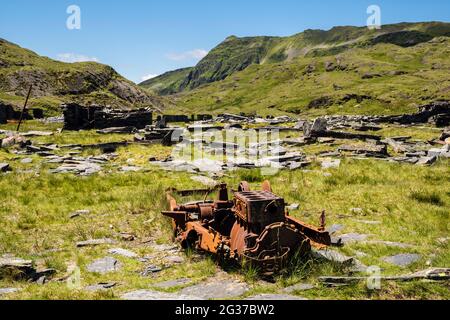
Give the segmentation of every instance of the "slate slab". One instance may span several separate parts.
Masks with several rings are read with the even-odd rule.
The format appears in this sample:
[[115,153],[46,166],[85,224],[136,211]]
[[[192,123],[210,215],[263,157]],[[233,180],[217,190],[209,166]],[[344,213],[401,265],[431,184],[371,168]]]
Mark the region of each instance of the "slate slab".
[[192,280],[188,278],[181,278],[179,279],[171,280],[158,283],[154,285],[153,286],[157,288],[166,289],[172,288],[175,287],[184,286],[192,282]]
[[154,244],[150,246],[156,251],[165,252],[170,251],[174,251],[178,250],[179,247],[176,245],[163,244],[159,245],[158,244]]
[[365,243],[369,244],[373,244],[384,245],[390,247],[407,248],[411,248],[415,245],[403,243],[390,241],[374,240],[371,241],[366,241]]
[[33,160],[32,158],[25,158],[20,161],[22,164],[30,164],[34,161]]
[[105,291],[111,289],[117,285],[117,283],[115,282],[110,282],[108,283],[100,283],[95,285],[91,285],[84,288],[84,290],[89,291],[94,291],[92,292],[99,291]]
[[123,256],[129,258],[135,258],[139,256],[134,252],[126,249],[120,248],[113,248],[109,250],[108,249],[108,253],[114,255],[118,255]]
[[169,256],[164,258],[164,261],[171,264],[179,264],[184,262],[186,260],[183,257],[175,255],[171,256]]
[[343,234],[339,236],[341,240],[341,242],[345,244],[347,243],[356,242],[360,242],[366,240],[368,236],[367,234],[349,233],[347,234]]
[[77,247],[82,247],[95,246],[107,244],[114,244],[117,242],[112,239],[106,238],[102,238],[104,239],[92,239],[84,241],[78,242],[76,244]]
[[191,179],[192,180],[196,182],[198,182],[208,187],[213,187],[217,185],[217,181],[214,180],[208,177],[202,176],[192,176]]
[[429,156],[425,157],[421,157],[416,164],[416,165],[420,165],[424,166],[426,165],[430,165],[434,164],[437,160],[438,157],[436,156]]
[[340,159],[337,159],[333,160],[324,160],[321,165],[323,169],[326,169],[339,168],[340,164],[341,164],[341,160]]
[[318,259],[326,260],[335,263],[342,265],[350,271],[355,272],[363,272],[367,270],[367,266],[366,266],[357,259],[353,257],[349,257],[344,255],[337,251],[329,249],[318,250],[312,249],[312,256]]
[[334,224],[328,228],[327,227],[327,231],[331,234],[341,231],[344,227],[344,225],[340,224]]
[[154,265],[149,265],[144,268],[144,269],[140,274],[145,277],[148,276],[150,276],[161,271],[162,271],[162,267]]
[[421,256],[417,254],[411,254],[407,253],[405,254],[399,254],[383,258],[383,260],[389,263],[397,266],[404,267],[408,266],[417,261],[420,260]]
[[355,221],[363,224],[372,225],[379,225],[383,223],[381,221],[371,220],[357,220]]
[[121,166],[121,171],[124,172],[138,172],[144,169],[142,167],[132,166],[123,166],[122,168]]
[[247,284],[237,281],[226,279],[224,280],[219,280],[203,283],[193,286],[185,288],[181,291],[181,294],[191,296],[197,296],[203,299],[219,299],[232,298],[237,297],[242,295],[249,289]]
[[300,283],[293,285],[285,288],[284,287],[283,292],[290,293],[292,293],[296,291],[302,291],[314,289],[315,287],[314,285],[307,283]]
[[69,214],[69,218],[72,219],[80,216],[87,215],[90,213],[90,210],[78,210],[76,211],[75,211]]
[[292,204],[285,208],[288,210],[298,210],[300,206],[298,203],[293,203],[295,204]]
[[121,267],[121,265],[119,261],[112,257],[106,257],[94,261],[94,262],[87,266],[87,270],[90,272],[103,274],[118,271]]
[[11,170],[10,165],[7,163],[0,163],[0,172],[6,172]]
[[30,260],[25,260],[20,258],[14,257],[0,257],[0,273],[6,273],[19,276],[20,277],[34,274],[35,270],[33,266],[33,262]]
[[16,288],[0,288],[0,296],[13,293],[20,291],[22,289]]

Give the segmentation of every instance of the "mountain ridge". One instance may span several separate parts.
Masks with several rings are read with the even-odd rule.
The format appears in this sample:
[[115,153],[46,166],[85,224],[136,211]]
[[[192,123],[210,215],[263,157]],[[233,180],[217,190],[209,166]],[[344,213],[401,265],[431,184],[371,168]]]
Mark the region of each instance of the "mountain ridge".
[[450,24],[445,22],[434,21],[413,23],[405,22],[394,24],[384,25],[381,30],[370,30],[366,27],[342,26],[337,26],[327,30],[311,29],[286,37],[270,36],[242,37],[230,36],[213,49],[195,66],[190,68],[188,73],[171,73],[169,78],[167,73],[139,84],[142,87],[152,90],[156,93],[164,95],[177,93],[191,90],[206,84],[224,80],[229,76],[245,69],[252,65],[259,64],[289,62],[299,57],[335,55],[354,47],[363,46],[371,46],[381,43],[392,43],[404,47],[411,46],[428,41],[439,36],[450,36]]

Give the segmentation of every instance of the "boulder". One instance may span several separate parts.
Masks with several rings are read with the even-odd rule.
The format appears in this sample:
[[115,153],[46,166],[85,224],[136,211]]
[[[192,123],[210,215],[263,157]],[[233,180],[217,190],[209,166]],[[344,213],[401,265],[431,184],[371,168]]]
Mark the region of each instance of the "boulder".
[[226,299],[238,297],[244,294],[249,289],[248,285],[242,282],[232,280],[228,279],[222,280],[218,281],[212,281],[203,283],[193,286],[185,288],[181,291],[181,295],[193,296],[197,296],[203,299]]
[[6,172],[11,171],[11,168],[9,164],[7,163],[0,163],[0,172]]
[[99,259],[98,259],[93,262],[86,267],[89,272],[96,273],[104,274],[118,271],[121,267],[121,265],[119,261],[112,257],[107,257]]

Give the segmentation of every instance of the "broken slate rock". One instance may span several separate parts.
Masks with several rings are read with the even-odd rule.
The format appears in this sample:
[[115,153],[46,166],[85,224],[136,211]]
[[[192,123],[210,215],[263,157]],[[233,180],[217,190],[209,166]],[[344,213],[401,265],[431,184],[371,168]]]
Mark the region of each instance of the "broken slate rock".
[[421,256],[417,254],[400,254],[392,256],[386,257],[383,260],[391,264],[402,267],[405,267],[411,264],[420,260]]
[[378,225],[382,223],[381,221],[371,220],[355,220],[358,222],[363,224],[374,225]]
[[30,164],[34,161],[33,160],[32,158],[25,158],[20,161],[22,164]]
[[285,294],[260,294],[258,295],[252,296],[245,299],[246,300],[279,300],[277,301],[286,300],[308,300],[305,298],[296,296]]
[[174,251],[178,250],[178,246],[177,245],[161,244],[162,245],[154,244],[156,245],[152,245],[152,249],[156,251],[165,252],[170,251]]
[[210,178],[203,176],[192,176],[191,179],[192,180],[200,183],[208,187],[215,187],[217,184],[218,183],[214,180]]
[[33,262],[30,260],[25,260],[20,258],[12,257],[0,257],[0,274],[10,274],[17,278],[21,278],[26,277],[35,273],[35,270],[33,266]]
[[372,240],[370,241],[366,241],[365,243],[367,244],[384,245],[388,247],[409,248],[411,248],[415,246],[413,245],[404,243],[389,241],[376,240]]
[[350,211],[355,214],[362,214],[364,210],[361,208],[351,208]]
[[327,231],[331,234],[332,234],[336,233],[340,231],[344,228],[344,225],[340,224],[335,224],[326,229],[328,230]]
[[188,278],[181,278],[179,279],[166,281],[158,283],[154,285],[153,286],[157,288],[166,289],[182,286],[184,286],[192,282],[192,280]]
[[132,166],[123,166],[122,168],[121,166],[121,171],[124,172],[138,172],[144,169],[142,167]]
[[0,172],[6,172],[11,171],[10,165],[7,163],[0,163]]
[[113,244],[117,243],[113,240],[108,238],[103,238],[105,239],[94,239],[78,242],[77,242],[76,246],[79,247],[95,246],[100,245],[109,244]]
[[416,164],[417,165],[430,165],[434,164],[437,160],[437,156],[432,156],[428,157],[421,157]]
[[94,262],[87,266],[87,270],[90,272],[103,274],[118,271],[121,267],[121,265],[119,261],[112,257],[106,257],[94,261]]
[[202,298],[194,296],[187,295],[176,293],[166,293],[157,291],[147,290],[139,290],[135,291],[129,292],[125,294],[120,298],[127,300],[143,300],[152,301],[157,300],[161,301],[174,300],[185,300],[189,301],[196,300],[202,300]]
[[4,256],[0,258],[0,277],[7,275],[11,276],[14,280],[23,280],[25,279],[33,281],[37,281],[43,277],[50,277],[56,273],[56,269],[36,269],[33,264],[33,261],[14,257],[12,256]]
[[186,260],[183,257],[175,255],[171,256],[169,256],[164,258],[164,260],[166,263],[173,264],[180,264],[184,262]]
[[340,159],[336,159],[334,160],[328,160],[322,161],[322,163],[321,165],[323,169],[339,168],[341,161]]
[[359,242],[363,241],[367,239],[368,235],[364,234],[352,233],[347,233],[349,234],[344,234],[339,236],[341,240],[342,243],[347,244],[345,243],[355,242]]
[[145,268],[140,274],[145,277],[152,275],[161,271],[162,271],[162,268],[158,266],[154,265],[149,265],[145,267]]
[[20,291],[20,289],[18,288],[0,288],[0,296],[13,293]]
[[84,288],[87,291],[94,291],[92,292],[99,291],[103,291],[111,289],[117,285],[117,283],[115,282],[111,282],[107,283],[100,283],[95,285],[91,285]]
[[139,256],[136,253],[126,249],[120,248],[114,248],[109,250],[108,249],[108,253],[114,255],[118,255],[123,256],[129,258],[135,258]]
[[292,293],[296,291],[302,291],[314,289],[315,287],[314,285],[306,283],[299,283],[285,288],[284,287],[283,292],[290,293]]
[[326,260],[335,263],[339,264],[346,268],[352,272],[363,272],[368,268],[357,259],[350,257],[344,255],[337,251],[331,250],[329,249],[319,250],[311,249],[312,256],[318,259]]
[[84,215],[88,215],[90,212],[90,210],[78,210],[74,212],[72,212],[69,216],[70,220],[71,219]]
[[197,296],[203,299],[221,299],[232,298],[237,297],[242,295],[249,289],[247,284],[238,281],[228,280],[221,280],[219,281],[209,282],[205,283],[201,283],[197,285],[185,288],[181,292],[181,294],[191,296]]
[[286,208],[286,209],[291,210],[298,210],[300,206],[298,203],[293,203],[295,204],[292,204],[287,207]]

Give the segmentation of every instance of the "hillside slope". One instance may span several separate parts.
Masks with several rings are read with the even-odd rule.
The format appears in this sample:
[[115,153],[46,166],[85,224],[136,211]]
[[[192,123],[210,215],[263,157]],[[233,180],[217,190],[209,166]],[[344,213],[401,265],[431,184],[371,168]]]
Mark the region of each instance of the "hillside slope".
[[172,94],[177,93],[182,82],[188,75],[193,69],[191,66],[187,68],[179,69],[172,71],[167,72],[157,77],[149,79],[139,84],[140,86],[162,95],[168,95]]
[[72,63],[65,63],[46,58],[0,38],[0,101],[14,105],[21,104],[30,86],[33,84],[31,106],[37,106],[56,111],[58,106],[61,102],[70,101],[87,102],[108,104],[119,107],[130,107],[147,106],[162,107],[162,100],[156,97],[122,77],[111,67],[94,62]]
[[450,100],[450,37],[437,37],[430,41],[413,46],[405,47],[382,43],[367,47],[352,48],[335,55],[297,57],[288,62],[260,64],[253,65],[240,72],[234,73],[224,80],[211,83],[189,91],[182,92],[172,97],[179,110],[173,111],[222,113],[222,112],[270,114],[290,113],[301,115],[340,114],[393,114],[414,111],[417,106],[434,100],[445,99]]
[[288,37],[250,37],[238,38],[234,36],[229,37],[215,48],[193,68],[185,69],[181,72],[165,74],[140,84],[142,87],[149,88],[160,94],[171,94],[191,90],[206,84],[222,80],[253,65],[264,65],[282,63],[288,64],[301,58],[306,58],[335,55],[356,48],[369,48],[379,44],[392,44],[405,48],[429,41],[436,37],[443,36],[450,36],[450,23],[428,22],[426,23],[403,23],[383,26],[381,30],[370,30],[365,27],[353,27],[349,26],[333,28],[327,31],[319,30],[307,30],[301,33]]

